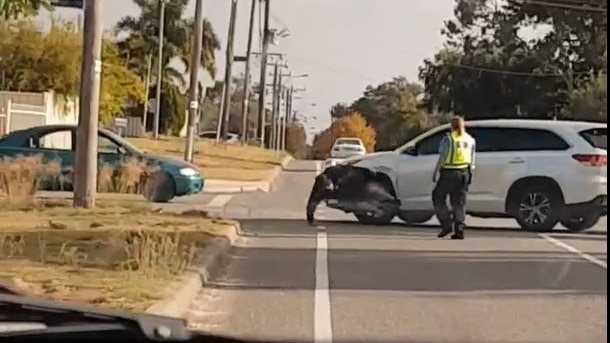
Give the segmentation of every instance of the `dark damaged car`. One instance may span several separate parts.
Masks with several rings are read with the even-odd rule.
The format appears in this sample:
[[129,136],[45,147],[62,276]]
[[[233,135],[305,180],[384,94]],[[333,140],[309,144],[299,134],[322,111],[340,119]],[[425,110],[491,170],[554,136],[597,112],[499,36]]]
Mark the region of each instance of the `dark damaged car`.
[[[347,163],[334,165],[327,168],[316,178],[307,203],[307,219],[310,224],[315,223],[315,211],[318,205],[323,202],[329,207],[341,210],[347,213],[353,213],[362,224],[380,225],[387,224],[391,222],[400,209],[400,203],[396,198],[391,182],[386,174],[351,165],[348,160]],[[409,217],[399,216],[405,221],[411,223],[428,221],[433,215],[429,213],[411,213]]]

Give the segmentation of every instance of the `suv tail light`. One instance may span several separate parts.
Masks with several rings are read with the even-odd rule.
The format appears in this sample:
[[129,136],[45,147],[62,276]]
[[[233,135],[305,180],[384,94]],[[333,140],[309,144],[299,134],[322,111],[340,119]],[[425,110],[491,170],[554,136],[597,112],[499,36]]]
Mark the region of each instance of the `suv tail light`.
[[595,154],[577,154],[572,156],[574,159],[586,166],[597,167],[606,167],[607,165],[607,155]]

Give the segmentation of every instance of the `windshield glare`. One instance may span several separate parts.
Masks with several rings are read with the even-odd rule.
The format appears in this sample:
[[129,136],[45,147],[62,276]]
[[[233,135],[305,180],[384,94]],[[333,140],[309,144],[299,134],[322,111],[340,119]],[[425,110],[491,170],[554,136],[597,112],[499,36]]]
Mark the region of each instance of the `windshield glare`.
[[336,144],[339,145],[360,145],[361,143],[359,140],[355,139],[339,139]]

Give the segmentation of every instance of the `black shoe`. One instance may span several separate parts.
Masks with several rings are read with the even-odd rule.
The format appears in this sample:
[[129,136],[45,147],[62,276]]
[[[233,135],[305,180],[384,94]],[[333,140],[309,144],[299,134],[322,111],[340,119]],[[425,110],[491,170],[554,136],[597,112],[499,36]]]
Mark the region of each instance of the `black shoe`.
[[464,239],[464,235],[463,231],[457,231],[459,232],[455,232],[450,238],[453,240],[462,240]]
[[443,228],[439,234],[438,233],[438,238],[442,238],[446,236],[452,232],[453,231],[449,228]]

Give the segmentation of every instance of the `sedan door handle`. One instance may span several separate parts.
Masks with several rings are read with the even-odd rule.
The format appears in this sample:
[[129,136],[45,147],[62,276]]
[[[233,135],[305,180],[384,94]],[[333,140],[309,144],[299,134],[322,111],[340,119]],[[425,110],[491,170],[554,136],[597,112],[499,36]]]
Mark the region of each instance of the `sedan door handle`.
[[521,164],[525,163],[525,160],[518,158],[512,160],[508,163],[513,164]]

